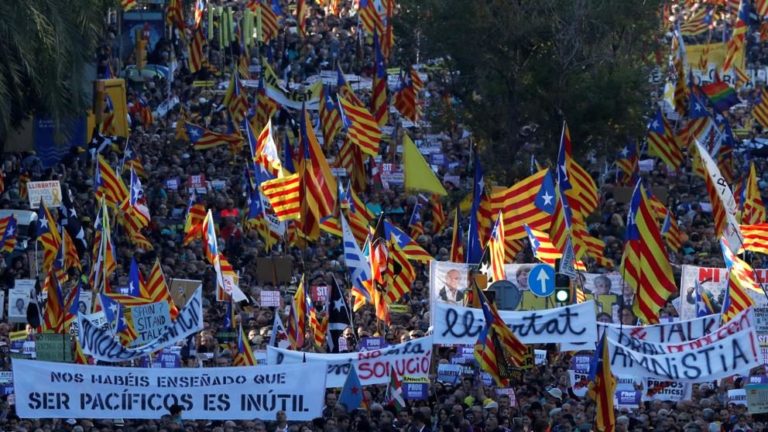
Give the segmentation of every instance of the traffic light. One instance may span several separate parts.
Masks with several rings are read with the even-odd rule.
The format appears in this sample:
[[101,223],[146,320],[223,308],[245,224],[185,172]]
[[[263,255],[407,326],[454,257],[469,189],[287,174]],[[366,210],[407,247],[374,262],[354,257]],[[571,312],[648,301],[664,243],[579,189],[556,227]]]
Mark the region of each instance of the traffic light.
[[570,285],[570,278],[566,275],[561,273],[557,273],[555,279],[555,289],[554,293],[555,301],[559,303],[571,303],[572,293]]

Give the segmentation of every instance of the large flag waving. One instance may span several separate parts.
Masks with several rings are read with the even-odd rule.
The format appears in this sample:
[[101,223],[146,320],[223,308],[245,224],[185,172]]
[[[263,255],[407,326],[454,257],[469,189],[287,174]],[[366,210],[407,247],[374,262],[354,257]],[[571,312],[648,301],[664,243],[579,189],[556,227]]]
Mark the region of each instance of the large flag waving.
[[766,210],[758,186],[756,170],[754,162],[750,164],[750,171],[745,188],[745,198],[743,201],[743,208],[741,220],[741,223],[745,225],[752,225],[766,222]]
[[633,308],[634,314],[647,324],[654,324],[658,322],[661,309],[665,306],[667,299],[677,290],[673,277],[673,273],[655,216],[642,183],[638,182],[631,200],[626,232],[626,242],[621,264],[621,272],[626,282],[636,293]]
[[523,365],[525,356],[527,352],[527,348],[514,334],[501,318],[495,306],[489,302],[478,286],[475,283],[472,289],[474,297],[478,299],[484,315],[485,325],[479,335],[474,347],[474,355],[483,370],[489,373],[500,387],[507,385],[513,367],[519,367]]
[[727,245],[725,240],[721,240],[721,247],[725,263],[729,273],[728,283],[726,295],[722,310],[722,318],[723,322],[727,322],[745,310],[754,305],[754,302],[750,296],[750,291],[763,294],[762,290],[755,279],[755,273],[751,266],[736,256]]

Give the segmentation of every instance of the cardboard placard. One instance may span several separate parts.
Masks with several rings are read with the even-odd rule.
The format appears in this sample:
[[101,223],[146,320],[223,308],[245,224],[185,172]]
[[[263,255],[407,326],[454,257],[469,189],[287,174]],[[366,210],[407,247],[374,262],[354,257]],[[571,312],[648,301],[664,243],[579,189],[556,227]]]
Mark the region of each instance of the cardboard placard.
[[171,296],[176,307],[180,309],[184,307],[189,299],[193,296],[195,291],[203,282],[199,280],[175,279],[171,279],[170,284],[170,288]]
[[260,291],[260,301],[259,303],[261,307],[280,307],[280,300],[281,296],[279,291]]
[[35,346],[36,358],[39,360],[61,362],[73,362],[71,341],[70,343],[69,335],[50,333],[41,333],[36,335]]
[[757,414],[768,413],[768,384],[748,384],[745,386],[748,411],[751,414]]
[[256,278],[259,283],[286,284],[290,283],[293,275],[293,260],[286,258],[271,257],[267,258],[257,258],[256,263]]
[[62,202],[62,194],[60,182],[57,180],[55,181],[50,181],[28,182],[27,186],[30,208],[37,209],[39,206],[41,198],[47,208],[61,207]]

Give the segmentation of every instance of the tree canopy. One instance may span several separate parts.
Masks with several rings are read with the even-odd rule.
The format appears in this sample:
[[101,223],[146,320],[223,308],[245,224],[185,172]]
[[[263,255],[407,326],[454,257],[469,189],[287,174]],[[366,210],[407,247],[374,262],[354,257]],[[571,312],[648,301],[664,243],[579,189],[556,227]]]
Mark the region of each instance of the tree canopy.
[[648,80],[650,70],[646,62],[659,26],[659,1],[587,0],[487,0],[477,1],[455,0],[404,0],[405,30],[401,44],[402,50],[418,50],[421,58],[443,57],[455,72],[450,87],[466,109],[465,121],[477,138],[483,162],[499,181],[508,182],[521,171],[509,169],[513,160],[527,169],[528,160],[519,153],[523,148],[552,158],[558,143],[563,119],[568,121],[577,155],[592,150],[603,154],[624,145],[629,138],[638,136],[643,132],[650,91]]
[[50,116],[56,122],[84,113],[86,104],[84,98],[86,86],[91,84],[84,77],[87,66],[95,61],[94,53],[99,39],[103,33],[102,29],[108,5],[117,3],[107,0],[85,0],[71,1],[49,0],[10,0],[0,2],[0,56],[3,60],[0,64],[0,142],[4,142],[9,131],[19,126],[22,121],[36,114]]

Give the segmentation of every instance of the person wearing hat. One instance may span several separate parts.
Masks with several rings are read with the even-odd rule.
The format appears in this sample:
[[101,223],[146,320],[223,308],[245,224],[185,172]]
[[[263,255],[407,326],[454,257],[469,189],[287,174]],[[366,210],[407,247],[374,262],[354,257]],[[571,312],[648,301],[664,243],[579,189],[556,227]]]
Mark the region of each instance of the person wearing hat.
[[547,390],[547,395],[553,399],[557,401],[558,407],[562,401],[563,394],[561,390],[558,388],[554,387]]

